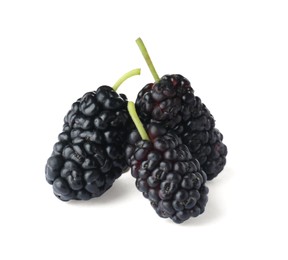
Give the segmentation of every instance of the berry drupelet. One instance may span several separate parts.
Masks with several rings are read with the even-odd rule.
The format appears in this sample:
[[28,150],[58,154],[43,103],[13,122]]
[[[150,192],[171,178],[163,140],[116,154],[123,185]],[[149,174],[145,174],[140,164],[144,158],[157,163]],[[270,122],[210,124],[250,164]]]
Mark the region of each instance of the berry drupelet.
[[125,95],[121,94],[118,95],[115,91],[124,80],[134,75],[139,75],[141,70],[133,70],[122,77],[112,88],[108,86],[101,86],[95,91],[86,93],[83,97],[77,100],[64,118],[63,132],[59,134],[58,141],[54,146],[52,155],[47,162],[45,172],[47,182],[53,186],[54,194],[61,200],[66,201],[74,199],[79,200],[87,200],[91,198],[100,196],[111,187],[113,183],[121,174],[129,169],[125,157],[126,140],[129,132],[134,128],[134,126],[127,110],[127,100]]
[[173,129],[181,138],[183,142],[187,145],[192,155],[200,162],[201,166],[206,173],[208,180],[215,178],[223,169],[226,163],[227,147],[222,141],[223,137],[219,130],[215,128],[215,120],[206,106],[202,103],[200,98],[194,95],[194,91],[189,82],[186,78],[179,74],[165,75],[160,79],[157,74],[146,49],[140,38],[136,41],[140,48],[153,75],[156,82],[148,84],[139,92],[136,102],[136,109],[139,116],[143,123],[147,124],[151,122],[156,122],[163,125],[169,129]]
[[[147,126],[147,130],[148,136],[143,134],[144,128],[136,122],[137,129],[140,131],[135,130],[130,133],[128,140],[129,144],[126,149],[126,155],[128,163],[131,167],[132,176],[136,178],[136,188],[143,193],[144,197],[148,199],[156,212],[160,217],[172,219],[176,223],[181,223],[192,217],[196,217],[204,212],[208,197],[208,189],[205,185],[206,179],[206,174],[201,169],[199,162],[191,154],[187,146],[183,144],[181,140],[173,130],[169,130],[156,123],[152,123]],[[133,108],[133,104],[129,101],[129,113]],[[135,121],[135,115],[131,117]]]

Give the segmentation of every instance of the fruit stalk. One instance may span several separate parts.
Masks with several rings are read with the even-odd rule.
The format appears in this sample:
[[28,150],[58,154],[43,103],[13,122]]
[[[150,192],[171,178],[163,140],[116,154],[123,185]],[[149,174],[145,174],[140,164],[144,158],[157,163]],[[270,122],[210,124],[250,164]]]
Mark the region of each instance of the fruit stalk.
[[137,69],[135,69],[130,71],[126,73],[118,79],[112,88],[113,88],[115,92],[116,92],[119,87],[124,81],[133,76],[140,75],[141,71],[141,69],[139,68]]
[[160,79],[156,71],[149,54],[141,38],[139,37],[136,41],[137,44],[147,64],[151,72],[153,77],[154,77],[155,82],[158,82]]
[[140,135],[142,139],[143,140],[145,140],[149,141],[149,138],[147,133],[142,123],[139,118],[135,108],[135,104],[133,102],[129,101],[128,102],[128,107],[127,105],[128,111]]

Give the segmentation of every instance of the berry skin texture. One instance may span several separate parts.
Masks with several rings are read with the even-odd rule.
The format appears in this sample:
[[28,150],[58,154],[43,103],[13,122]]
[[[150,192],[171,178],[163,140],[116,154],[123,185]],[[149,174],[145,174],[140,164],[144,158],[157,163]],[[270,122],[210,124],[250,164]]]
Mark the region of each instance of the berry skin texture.
[[129,144],[126,149],[126,156],[131,167],[132,176],[136,178],[136,186],[138,190],[142,192],[145,198],[147,198],[158,215],[163,218],[170,218],[176,223],[181,223],[192,217],[196,217],[204,212],[206,204],[208,200],[208,189],[205,185],[207,178],[199,163],[191,154],[187,146],[183,144],[181,140],[176,133],[170,130],[168,131],[156,124],[152,124],[148,126],[148,135],[152,141],[141,140],[137,130],[131,132],[128,139]]
[[114,181],[121,176],[121,174],[129,169],[125,159],[125,146],[128,133],[133,127],[133,125],[127,110],[127,101],[126,96],[122,94],[118,95],[110,86],[101,86],[96,91],[87,93],[81,98],[74,103],[64,119],[63,132],[58,135],[58,142],[54,145],[52,154],[47,161],[45,172],[46,179],[49,184],[53,185],[53,192],[60,200],[67,201],[74,199],[77,200],[86,200],[100,196],[111,187]]
[[223,137],[219,130],[215,128],[215,120],[206,106],[202,103],[200,98],[194,95],[194,91],[191,86],[189,81],[181,75],[177,74],[171,75],[164,75],[159,82],[147,84],[139,93],[135,103],[137,112],[144,125],[155,122],[163,125],[168,129],[173,129],[179,136],[185,145],[187,145],[191,153],[200,163],[202,168],[207,175],[207,179],[211,180],[217,176],[223,169],[226,163],[227,147],[222,141]]

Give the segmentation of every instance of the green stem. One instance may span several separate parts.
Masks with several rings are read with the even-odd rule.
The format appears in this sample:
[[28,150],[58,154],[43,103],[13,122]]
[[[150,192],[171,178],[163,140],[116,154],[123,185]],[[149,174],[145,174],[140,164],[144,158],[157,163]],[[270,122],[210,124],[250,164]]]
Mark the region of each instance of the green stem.
[[130,115],[140,135],[142,139],[142,140],[146,140],[149,141],[149,138],[147,133],[143,125],[138,116],[135,108],[135,104],[133,102],[129,101],[128,100],[128,105],[127,107]]
[[140,75],[141,71],[141,69],[139,68],[137,69],[135,69],[128,72],[118,79],[118,80],[114,85],[113,87],[114,91],[117,91],[118,88],[124,81],[133,76]]
[[141,38],[139,37],[136,41],[137,44],[147,64],[151,72],[153,77],[154,77],[155,82],[158,82],[160,79],[158,75],[152,62],[148,52]]

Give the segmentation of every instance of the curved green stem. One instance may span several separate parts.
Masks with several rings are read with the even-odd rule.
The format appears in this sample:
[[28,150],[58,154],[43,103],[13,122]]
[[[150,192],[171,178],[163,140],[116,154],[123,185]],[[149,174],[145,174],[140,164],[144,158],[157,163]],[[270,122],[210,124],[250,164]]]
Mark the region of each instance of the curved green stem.
[[133,102],[129,101],[128,100],[128,105],[127,107],[130,115],[140,135],[143,141],[144,140],[148,140],[149,142],[149,138],[147,133],[143,125],[138,116],[135,108],[135,104]]
[[137,69],[135,69],[130,71],[126,73],[121,77],[120,77],[114,85],[113,87],[114,91],[117,91],[118,88],[124,81],[133,76],[140,75],[141,71],[141,69],[139,68]]
[[158,75],[152,62],[148,52],[141,38],[139,37],[136,41],[137,44],[147,64],[154,78],[155,82],[158,82],[160,79]]

